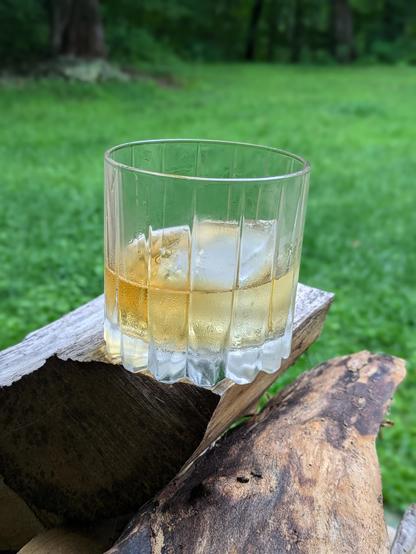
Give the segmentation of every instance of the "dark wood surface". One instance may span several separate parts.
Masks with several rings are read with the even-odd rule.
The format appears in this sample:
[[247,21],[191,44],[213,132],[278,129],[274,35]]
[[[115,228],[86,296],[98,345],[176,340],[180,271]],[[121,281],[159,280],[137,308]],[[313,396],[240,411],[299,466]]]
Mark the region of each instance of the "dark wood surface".
[[375,448],[375,439],[395,389],[405,374],[404,361],[388,356],[362,352],[357,354],[334,359],[305,374],[270,402],[263,412],[218,442],[202,456],[183,474],[175,479],[151,502],[142,508],[109,554],[157,553],[208,554],[290,553],[295,554],[348,553],[385,554],[389,553],[389,543],[384,519],[380,473]]

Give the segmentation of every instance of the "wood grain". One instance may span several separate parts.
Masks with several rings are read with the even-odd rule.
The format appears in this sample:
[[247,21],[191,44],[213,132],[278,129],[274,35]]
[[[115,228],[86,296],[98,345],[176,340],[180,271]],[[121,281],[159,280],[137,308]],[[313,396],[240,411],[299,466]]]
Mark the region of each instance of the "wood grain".
[[261,553],[324,554],[330,553],[349,554],[388,554],[389,542],[384,521],[380,473],[375,448],[375,439],[395,389],[405,374],[404,361],[388,356],[361,352],[354,355],[334,359],[303,375],[270,403],[263,412],[224,438],[202,456],[185,472],[169,484],[154,500],[143,507],[129,525],[122,537],[107,554],[159,554],[166,552],[188,554],[238,554]]
[[391,550],[391,554],[413,554],[416,550],[416,504],[412,504],[406,511],[398,527],[394,537]]

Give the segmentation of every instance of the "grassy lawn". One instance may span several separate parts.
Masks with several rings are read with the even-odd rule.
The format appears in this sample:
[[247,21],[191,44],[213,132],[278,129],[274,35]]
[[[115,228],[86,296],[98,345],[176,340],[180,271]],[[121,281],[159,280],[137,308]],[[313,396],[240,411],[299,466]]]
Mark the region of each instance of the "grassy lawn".
[[313,169],[305,235],[301,281],[337,292],[323,335],[286,378],[329,357],[366,348],[402,356],[408,360],[409,375],[397,394],[390,414],[396,425],[383,431],[377,446],[383,469],[385,499],[390,509],[398,511],[416,498],[416,287],[416,227],[415,150],[416,69],[403,67],[332,68],[226,65],[182,69],[184,85],[175,89],[144,81],[125,84],[86,85],[47,81],[0,85],[1,126],[0,131],[0,348],[14,343],[33,330],[102,292],[102,156],[107,146],[135,139],[179,136],[230,139],[274,145],[299,153],[311,160]]

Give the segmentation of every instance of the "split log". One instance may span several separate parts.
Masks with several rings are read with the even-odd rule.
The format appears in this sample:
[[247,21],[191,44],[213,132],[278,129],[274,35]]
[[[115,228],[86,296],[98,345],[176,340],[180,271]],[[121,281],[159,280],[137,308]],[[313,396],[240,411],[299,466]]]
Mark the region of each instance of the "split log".
[[36,536],[22,548],[20,549],[18,554],[102,554],[103,550],[102,545],[99,541],[81,533],[66,529],[57,528],[49,530]]
[[0,353],[0,473],[8,487],[21,497],[43,526],[50,527],[68,522],[87,522],[130,513],[152,497],[176,475],[183,465],[196,457],[226,430],[232,421],[245,413],[279,375],[301,355],[319,335],[332,298],[330,293],[299,285],[297,298],[292,352],[279,371],[272,375],[261,373],[252,384],[240,386],[227,382],[213,391],[182,383],[164,386],[145,374],[135,375],[106,359],[102,340],[103,302],[102,296],[29,336],[23,342]]
[[15,551],[28,541],[34,536],[42,532],[45,528],[21,498],[2,482],[0,480],[0,551]]
[[133,519],[122,537],[107,554],[159,553],[208,554],[278,553],[307,554],[348,553],[385,554],[389,553],[389,544],[383,513],[381,481],[375,446],[375,439],[394,390],[405,374],[404,362],[398,358],[362,352],[329,361],[304,374],[272,400],[263,412],[224,438],[197,460],[188,470],[173,481]]
[[412,504],[406,511],[398,527],[393,540],[391,554],[413,554],[416,550],[416,504]]

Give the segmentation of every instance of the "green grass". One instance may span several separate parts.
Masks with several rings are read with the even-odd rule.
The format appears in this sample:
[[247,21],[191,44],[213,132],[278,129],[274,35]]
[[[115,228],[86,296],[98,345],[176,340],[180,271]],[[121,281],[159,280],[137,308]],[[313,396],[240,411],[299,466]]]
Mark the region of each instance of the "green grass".
[[390,509],[398,511],[416,498],[416,376],[416,328],[416,232],[415,145],[416,73],[413,67],[330,68],[225,65],[182,69],[184,84],[182,88],[163,88],[152,82],[93,85],[46,81],[2,85],[0,95],[2,119],[0,142],[0,302],[0,347],[5,347],[21,339],[27,333],[102,292],[102,159],[104,149],[113,144],[141,138],[174,137],[200,137],[241,140],[278,146],[302,154],[312,161],[313,169],[305,235],[301,279],[307,283],[337,293],[322,337],[287,377],[330,357],[366,348],[402,356],[408,360],[409,375],[396,396],[391,414],[396,426],[384,430],[377,446],[383,469],[384,496]]

